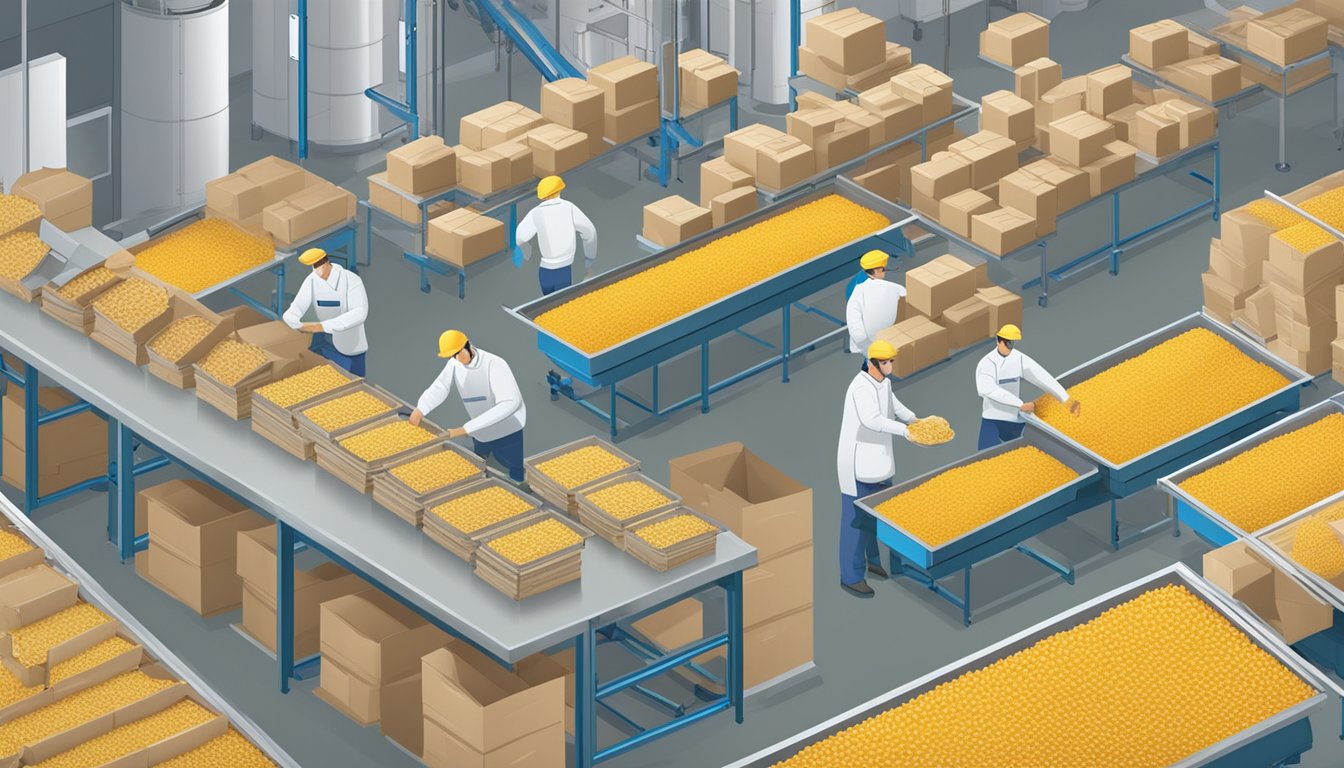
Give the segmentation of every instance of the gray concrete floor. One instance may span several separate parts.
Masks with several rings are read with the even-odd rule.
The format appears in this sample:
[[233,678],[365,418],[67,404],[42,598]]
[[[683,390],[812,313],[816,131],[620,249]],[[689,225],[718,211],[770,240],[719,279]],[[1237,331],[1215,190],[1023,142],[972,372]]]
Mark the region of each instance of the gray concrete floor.
[[[720,765],[749,754],[1112,588],[1179,560],[1198,568],[1205,546],[1193,536],[1152,535],[1114,554],[1108,546],[1106,508],[1091,510],[1039,537],[1045,548],[1077,566],[1077,585],[1069,586],[1028,558],[1008,553],[975,568],[975,624],[965,629],[951,606],[909,582],[876,582],[877,598],[861,602],[840,592],[836,562],[838,493],[833,462],[840,396],[853,374],[853,363],[832,344],[800,358],[787,385],[774,370],[716,396],[708,416],[692,409],[630,433],[621,446],[639,458],[651,477],[665,482],[668,458],[737,439],[815,491],[815,562],[816,672],[748,700],[744,726],[724,715],[609,762],[621,768]],[[509,358],[529,405],[527,448],[531,453],[589,434],[606,434],[604,425],[569,402],[551,403],[543,380],[548,366],[527,330],[500,311],[537,296],[536,275],[499,257],[471,271],[465,301],[456,298],[454,281],[435,277],[432,293],[418,292],[416,274],[390,242],[375,238],[373,267],[362,273],[371,296],[369,378],[412,401],[439,370],[434,341],[444,327],[464,328],[480,346]],[[104,496],[91,494],[40,513],[39,522],[121,601],[234,703],[253,717],[305,766],[413,765],[371,729],[360,729],[307,693],[310,681],[286,697],[278,694],[273,663],[227,627],[233,616],[205,622],[137,578],[102,539]],[[1056,290],[1046,310],[1027,295],[1024,349],[1051,369],[1062,371],[1199,309],[1209,239],[1218,229],[1206,217],[1126,254],[1118,277],[1099,270]],[[1238,206],[1267,189],[1280,192],[1296,188],[1344,165],[1329,131],[1331,101],[1322,89],[1290,102],[1292,173],[1273,171],[1277,110],[1266,101],[1222,124],[1224,207]],[[600,270],[640,257],[634,243],[642,205],[674,191],[695,199],[697,172],[689,165],[667,191],[638,179],[634,160],[624,157],[568,177],[568,197],[595,218],[601,236]],[[926,449],[897,446],[899,476],[923,473],[973,451],[979,407],[972,384],[973,353],[919,374],[898,386],[899,396],[920,414],[945,414],[959,434],[950,445]],[[1061,16],[1053,23],[1052,52],[1071,75],[1115,62],[1125,47],[1125,29],[1197,6],[1194,1],[1128,0]],[[1011,76],[975,60],[976,36],[985,18],[979,6],[954,18],[953,71],[958,92],[973,98],[1011,85]],[[448,91],[450,116],[463,114],[503,98],[505,76],[469,66]],[[1157,182],[1125,197],[1125,222],[1135,227],[1184,202],[1191,192],[1178,182]],[[235,82],[234,166],[288,148],[275,137],[247,140],[247,82]],[[1051,246],[1057,263],[1105,238],[1105,217],[1101,213],[1072,216]],[[360,192],[380,153],[315,156],[308,167]],[[1337,700],[1313,720],[1317,745],[1303,760],[1306,766],[1344,765]],[[664,397],[690,394],[698,380],[697,360],[667,365]],[[1149,491],[1124,502],[1121,516],[1137,524],[1154,519],[1165,507],[1165,497]],[[716,374],[737,370],[759,353],[745,345],[727,343],[715,346]],[[991,264],[992,279],[1014,290],[1035,273],[1035,263]],[[915,60],[942,64],[942,26],[930,25],[915,49]],[[514,98],[536,106],[537,77],[518,59],[512,83]],[[1304,394],[1309,404],[1340,389],[1326,380]],[[459,424],[461,407],[453,402],[435,416],[441,424]],[[817,298],[818,305],[838,312],[842,297],[837,289]],[[909,25],[892,23],[889,37],[909,43]],[[753,331],[772,339],[778,325],[763,321]],[[921,249],[921,261],[945,251],[934,243]],[[780,109],[758,112],[761,120],[780,121]]]

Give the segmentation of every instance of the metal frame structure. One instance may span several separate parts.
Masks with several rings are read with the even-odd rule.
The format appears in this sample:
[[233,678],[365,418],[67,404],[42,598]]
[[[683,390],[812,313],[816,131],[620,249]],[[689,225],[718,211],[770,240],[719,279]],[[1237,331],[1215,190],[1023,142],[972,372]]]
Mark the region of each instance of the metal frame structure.
[[[884,211],[893,222],[883,229],[815,257],[806,262],[595,355],[580,352],[535,324],[534,317],[549,308],[645,269],[808,201],[809,196],[795,197],[705,233],[677,246],[635,261],[584,282],[506,311],[537,331],[539,347],[563,373],[548,372],[547,381],[553,402],[563,396],[608,422],[612,438],[617,439],[619,429],[618,402],[622,400],[657,420],[699,402],[702,414],[709,411],[710,395],[779,364],[784,382],[788,383],[790,358],[844,334],[844,321],[801,303],[809,295],[852,278],[857,255],[875,246],[912,256],[913,252],[900,227],[916,221],[903,210],[844,179],[832,179],[810,197],[836,192]],[[712,384],[709,370],[710,342],[732,332],[775,351],[769,359]],[[697,349],[700,357],[700,392],[671,405],[659,404],[659,367]],[[792,344],[791,313],[794,308],[832,320],[839,328],[797,347]],[[778,346],[745,332],[744,325],[777,311],[781,313],[782,339]],[[644,401],[619,389],[622,382],[647,370],[652,376],[650,401]],[[603,388],[608,389],[609,405],[606,410],[588,400]],[[582,396],[575,389],[575,381],[596,389]],[[689,327],[700,324],[700,328],[683,332],[675,326]]]
[[[365,96],[386,109],[395,117],[408,125],[409,139],[414,140],[420,137],[417,72],[418,66],[416,41],[418,22],[416,0],[404,0],[405,77],[406,100],[402,102],[384,94],[374,88],[365,89]],[[306,23],[300,20],[300,78],[305,77],[306,67],[305,57]],[[306,101],[306,90],[301,79],[300,91],[301,107]],[[301,133],[306,141],[303,112],[300,111]],[[308,0],[298,0],[302,9]]]
[[1172,768],[1244,768],[1249,765],[1270,767],[1296,764],[1314,743],[1308,715],[1324,706],[1330,693],[1341,694],[1339,686],[1305,660],[1254,617],[1183,564],[1177,563],[1113,590],[1026,629],[1002,641],[860,705],[799,734],[731,764],[728,768],[768,768],[820,741],[872,717],[910,701],[933,688],[1024,649],[1045,638],[1094,618],[1109,608],[1136,597],[1146,591],[1168,585],[1182,585],[1233,624],[1255,644],[1316,690],[1315,696],[1181,760]]

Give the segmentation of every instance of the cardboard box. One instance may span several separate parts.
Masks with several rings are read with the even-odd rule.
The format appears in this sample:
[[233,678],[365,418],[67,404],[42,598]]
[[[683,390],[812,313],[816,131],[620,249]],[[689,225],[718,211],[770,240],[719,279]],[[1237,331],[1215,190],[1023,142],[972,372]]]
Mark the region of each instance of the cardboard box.
[[923,265],[910,269],[906,275],[907,300],[912,309],[931,319],[937,320],[946,309],[971,297],[977,289],[977,277],[974,269],[967,263],[951,255],[942,255]]
[[981,125],[983,129],[1005,137],[1015,142],[1029,142],[1034,139],[1035,109],[1032,104],[1008,91],[1000,90],[987,95],[981,99]]
[[1344,278],[1344,273],[1336,273],[1303,290],[1290,286],[1292,280],[1271,263],[1265,262],[1262,267],[1266,283],[1270,287],[1275,307],[1275,312],[1279,315],[1287,315],[1299,322],[1312,324],[1329,320],[1334,318],[1334,308],[1333,303],[1335,288]]
[[817,166],[817,152],[793,137],[785,136],[764,143],[757,147],[756,174],[756,182],[759,187],[769,190],[778,191],[800,183],[814,174]]
[[1289,9],[1251,19],[1246,26],[1246,39],[1248,48],[1252,53],[1281,66],[1286,66],[1325,51],[1328,43],[1328,25],[1325,19],[1307,10],[1296,8]]
[[[1277,338],[1287,345],[1297,350],[1316,353],[1316,360],[1323,360],[1324,352],[1337,337],[1337,328],[1334,322],[1327,318],[1322,318],[1313,323],[1305,323],[1297,321],[1286,315],[1276,313],[1276,324]],[[1322,369],[1328,366],[1327,362],[1317,369]]]
[[1007,254],[1031,243],[1036,235],[1036,222],[1030,215],[1012,208],[1001,208],[994,211],[972,216],[972,240],[977,244],[999,255]]
[[1176,86],[1211,102],[1221,101],[1234,95],[1241,90],[1242,66],[1236,62],[1217,56],[1208,56],[1189,59],[1159,70],[1159,75]]
[[[563,765],[564,679],[558,678],[533,686],[462,642],[426,654],[421,661],[424,714],[426,721],[441,727],[468,748],[480,754],[489,753],[531,735],[554,727],[558,737],[555,748]],[[426,753],[430,752],[430,733],[426,732]]]
[[846,89],[848,82],[848,77],[839,66],[825,59],[815,50],[809,47],[800,45],[797,49],[799,73],[815,80],[839,92]]
[[604,114],[603,135],[615,144],[622,144],[658,130],[660,118],[660,110],[658,98],[654,98],[647,101],[639,102],[620,110],[609,110]]
[[744,635],[744,687],[751,688],[763,684],[779,676],[796,669],[812,661],[814,636],[813,608],[809,606],[792,613],[746,629]]
[[[833,130],[821,135],[813,146],[816,173],[850,161],[862,155],[869,147],[866,131],[846,121],[840,124]],[[773,142],[767,144],[758,149],[758,153],[774,146]],[[782,187],[792,186],[786,183],[778,185]]]
[[240,173],[233,173],[207,182],[205,186],[207,207],[220,213],[227,218],[237,221],[251,219],[260,215],[265,205],[262,187],[249,180]]
[[989,306],[976,295],[949,308],[944,312],[941,323],[948,329],[950,347],[954,350],[961,349],[977,344],[991,337],[998,326],[991,329],[990,322],[991,315]]
[[[752,124],[726,135],[724,139],[724,158],[729,164],[752,177],[757,173],[756,165],[757,147],[786,134],[768,126],[760,124]],[[800,101],[800,109],[804,108]]]
[[1344,382],[1344,340],[1338,339],[1331,343],[1332,369],[1332,379],[1337,382]]
[[1312,349],[1299,349],[1290,345],[1284,338],[1280,329],[1280,336],[1267,344],[1268,348],[1271,353],[1300,369],[1314,376],[1320,375],[1330,370],[1332,363],[1332,352],[1330,346],[1319,347]]
[[[417,203],[413,200],[400,194],[392,188],[387,180],[385,171],[369,176],[368,200],[369,204],[409,224],[419,226],[421,222],[421,213]],[[450,201],[443,201],[428,208],[428,214],[431,219],[457,207]]]
[[1129,31],[1129,56],[1139,64],[1149,69],[1154,70],[1172,65],[1189,58],[1187,47],[1188,41],[1188,31],[1183,25],[1170,19],[1164,19],[1153,23],[1134,28]]
[[52,615],[78,602],[79,588],[77,584],[45,564],[38,564],[0,578],[0,630],[10,630],[25,626]]
[[703,607],[699,600],[692,598],[687,598],[632,623],[632,627],[643,636],[665,650],[673,650],[681,648],[705,637]]
[[[859,104],[880,120],[883,142],[891,141],[914,134],[919,128],[922,117],[921,106],[895,95],[890,100],[882,100],[884,106],[878,107],[878,100],[869,100],[869,105]],[[891,93],[889,86],[884,84],[872,90]]]
[[1082,167],[1101,159],[1106,155],[1105,145],[1115,140],[1115,127],[1108,122],[1084,112],[1076,112],[1063,118],[1054,121],[1049,124],[1051,154],[1077,166]]
[[586,162],[589,158],[589,140],[586,135],[557,124],[548,124],[533,130],[526,135],[527,145],[532,153],[533,174],[539,177],[562,174]]
[[1252,290],[1259,287],[1263,279],[1262,262],[1257,260],[1245,261],[1233,256],[1224,249],[1220,240],[1213,237],[1210,241],[1209,258],[1209,269],[1238,291]]
[[909,200],[908,191],[903,191],[902,186],[908,187],[908,169],[904,173],[906,181],[903,186],[901,169],[894,165],[883,167],[856,175],[852,177],[853,181],[869,191],[886,200],[896,202]]
[[[860,106],[848,101],[836,101],[832,109],[841,114],[846,124],[856,126],[865,132],[865,152],[872,147],[884,144],[887,140],[887,122],[885,117],[875,114]],[[900,138],[900,133],[890,138]]]
[[1035,236],[1042,237],[1055,231],[1059,209],[1058,198],[1058,188],[1026,171],[1017,171],[1003,177],[999,184],[999,203],[1005,207],[1013,208],[1033,218],[1035,222]]
[[1203,556],[1203,577],[1231,596],[1251,605],[1262,605],[1273,600],[1274,586],[1273,570],[1268,563],[1253,553],[1245,543],[1240,541],[1206,552]]
[[268,156],[239,169],[236,173],[262,190],[262,208],[280,201],[301,190],[305,185],[307,177],[306,172],[299,166],[274,156]]
[[744,188],[754,189],[755,183],[752,175],[733,166],[726,157],[717,157],[700,164],[700,207],[710,208],[713,200],[729,192]]
[[914,166],[911,170],[911,188],[936,201],[962,190],[972,188],[972,167],[970,161],[959,155],[950,153],[939,153],[927,161]]
[[1042,95],[1036,106],[1036,120],[1038,125],[1048,125],[1052,122],[1080,112],[1085,112],[1086,102],[1086,77],[1079,76],[1067,79],[1059,85]]
[[854,74],[881,65],[885,57],[885,26],[881,20],[852,8],[845,8],[810,19],[805,22],[806,43],[811,50],[847,74]]
[[502,144],[509,142],[522,143],[526,135],[530,132],[545,125],[546,121],[537,113],[525,108],[521,108],[516,112],[484,127],[482,134],[482,140],[486,149],[495,148]]
[[1283,284],[1300,292],[1339,272],[1344,269],[1344,244],[1335,239],[1309,253],[1300,252],[1286,242],[1277,233],[1269,239],[1269,263],[1273,265],[1286,280]]
[[1115,127],[1117,140],[1135,143],[1138,129],[1137,124],[1139,112],[1150,106],[1136,101],[1106,116],[1107,121],[1112,123]]
[[424,752],[424,728],[422,682],[422,675],[418,672],[413,675],[383,686],[379,693],[380,734],[398,744],[415,756],[420,757]]
[[1179,144],[1183,149],[1210,141],[1215,137],[1217,128],[1217,111],[1204,106],[1177,99],[1163,102],[1160,106],[1169,118],[1177,121],[1179,128]]
[[1129,140],[1138,150],[1155,158],[1162,158],[1178,151],[1181,147],[1181,135],[1179,122],[1169,116],[1163,105],[1146,106],[1137,113],[1135,123],[1136,130]]
[[[614,113],[620,113],[638,105],[642,105],[652,101],[656,103],[659,97],[658,90],[657,66],[627,55],[588,69],[588,82],[604,92],[604,111],[609,118]],[[614,137],[608,132],[609,139]]]
[[683,103],[694,109],[704,109],[737,96],[739,72],[719,57],[700,49],[695,49],[681,54],[678,58],[681,96]]
[[890,81],[893,92],[905,100],[920,106],[920,126],[927,125],[951,114],[952,110],[952,79],[943,73],[925,64],[917,64],[892,77]]
[[432,220],[429,227],[427,254],[459,267],[464,267],[505,249],[505,235],[503,222],[465,208],[451,211]]
[[324,181],[306,187],[283,201],[266,207],[263,211],[262,225],[280,247],[291,247],[307,241],[318,233],[354,219],[356,200],[353,194],[333,184]]
[[534,176],[534,168],[532,150],[527,146],[525,137],[519,139],[496,144],[488,151],[496,154],[504,159],[508,164],[508,174],[506,178],[505,187],[511,187],[526,183]]
[[755,567],[743,572],[743,626],[755,626],[812,605],[813,599],[813,546],[809,543],[762,561]]
[[402,190],[421,196],[456,184],[457,161],[454,151],[446,145],[440,136],[430,135],[412,141],[387,153],[387,178],[390,183]]
[[1030,61],[1049,56],[1049,22],[1035,14],[1022,12],[991,23],[980,34],[980,53],[990,59],[1013,68],[1019,67]]
[[675,245],[711,229],[713,225],[712,214],[710,210],[696,205],[678,195],[673,195],[645,206],[643,210],[643,236],[654,243],[667,247]]
[[1051,157],[1047,157],[1023,167],[1022,170],[1056,187],[1057,193],[1058,212],[1062,213],[1080,205],[1090,199],[1088,176],[1080,169]]
[[1086,111],[1101,118],[1131,103],[1133,96],[1131,70],[1122,63],[1093,71],[1086,76]]
[[553,82],[542,84],[540,98],[541,114],[547,121],[576,130],[583,126],[589,126],[602,121],[604,110],[604,94],[601,88],[581,78],[564,78]]
[[37,204],[44,218],[63,231],[70,232],[92,226],[93,185],[91,181],[63,168],[44,167],[19,176],[12,184],[8,193],[25,198]]
[[1095,162],[1086,165],[1081,168],[1088,176],[1090,193],[1092,197],[1098,196],[1134,179],[1137,171],[1135,147],[1124,142],[1113,141],[1105,145],[1105,155]]
[[[38,493],[45,495],[94,477],[106,475],[108,463],[106,424],[92,410],[39,426],[38,449],[39,476]],[[7,387],[0,405],[0,421],[3,425],[2,481],[22,492],[25,487],[26,448],[24,391],[18,387]],[[78,400],[63,389],[40,386],[38,394],[39,406],[49,412],[75,404]]]
[[1244,306],[1246,300],[1253,291],[1240,291],[1227,283],[1215,274],[1207,271],[1201,274],[1204,288],[1204,307],[1212,314],[1225,322],[1230,323],[1233,313]]
[[564,768],[566,760],[565,729],[559,725],[552,725],[516,740],[489,753],[481,753],[471,748],[463,741],[433,721],[426,719],[424,723],[424,762],[431,768]]
[[1249,326],[1250,330],[1263,341],[1268,342],[1277,337],[1277,328],[1275,306],[1273,298],[1273,292],[1270,286],[1262,286],[1246,298],[1244,306],[1237,317]]
[[858,92],[878,87],[886,87],[891,77],[911,66],[912,54],[910,49],[895,42],[884,41],[884,60],[881,64],[854,74],[845,75],[845,88],[840,90],[847,90]]
[[974,189],[967,189],[945,197],[939,203],[938,221],[954,233],[966,238],[970,238],[971,216],[994,210],[999,206],[988,196]]
[[[1328,76],[1331,70],[1330,60],[1322,59],[1298,67],[1288,73],[1287,84],[1287,94],[1294,94]],[[1243,85],[1247,85],[1246,81],[1257,84],[1274,93],[1281,94],[1285,91],[1282,75],[1252,60],[1247,59],[1241,62],[1241,74],[1243,78]]]
[[1274,232],[1269,226],[1243,208],[1239,208],[1223,214],[1220,218],[1220,234],[1224,247],[1231,253],[1240,254],[1245,261],[1263,261],[1268,259],[1269,241]]
[[999,286],[990,286],[977,289],[976,298],[988,308],[990,333],[994,333],[1005,324],[1023,325],[1023,300],[1021,296]]
[[1187,38],[1187,52],[1185,58],[1192,58],[1211,55],[1218,55],[1221,50],[1220,44],[1216,41],[1210,39],[1189,30]]
[[[18,572],[44,563],[45,555],[43,551],[29,542],[31,548],[0,560],[0,577],[5,577]],[[11,525],[0,525],[0,532],[27,541],[27,537]]]
[[786,128],[788,134],[797,138],[811,146],[815,147],[825,135],[834,131],[843,123],[843,116],[830,108],[812,108],[789,113],[786,118]]
[[472,151],[480,151],[488,148],[489,144],[485,139],[485,132],[488,127],[524,109],[523,105],[510,101],[505,101],[464,116],[459,120],[459,140],[463,146]]
[[720,523],[758,550],[758,559],[764,561],[812,541],[813,494],[811,490],[762,459],[740,442],[733,442],[669,460],[669,489],[681,497],[684,504]]
[[987,131],[981,131],[950,145],[949,150],[971,162],[971,186],[977,189],[982,189],[996,183],[1004,176],[1016,169],[1018,165],[1018,153],[1016,143],[1009,138]]
[[758,208],[757,191],[752,187],[744,187],[720,194],[711,201],[711,211],[712,225],[716,228],[754,212]]
[[483,197],[506,188],[510,185],[512,167],[510,159],[493,150],[483,150],[465,153],[459,156],[460,186],[469,191]]
[[375,688],[413,675],[420,667],[420,657],[450,644],[451,637],[381,591],[370,589],[358,594],[347,595],[322,603],[320,607],[320,646],[324,661],[329,658],[345,670]]
[[1017,96],[1033,104],[1040,100],[1047,93],[1063,83],[1062,68],[1058,63],[1048,58],[1037,58],[1014,69],[1014,91]]

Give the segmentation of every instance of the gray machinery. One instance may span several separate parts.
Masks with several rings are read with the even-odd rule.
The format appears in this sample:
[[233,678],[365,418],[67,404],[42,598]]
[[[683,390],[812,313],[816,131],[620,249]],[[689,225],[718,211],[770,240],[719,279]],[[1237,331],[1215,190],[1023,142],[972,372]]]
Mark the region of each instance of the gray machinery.
[[175,210],[204,202],[204,183],[229,173],[229,111],[228,0],[122,0],[119,8],[121,32],[120,105],[121,137],[121,209],[124,217],[159,210]]

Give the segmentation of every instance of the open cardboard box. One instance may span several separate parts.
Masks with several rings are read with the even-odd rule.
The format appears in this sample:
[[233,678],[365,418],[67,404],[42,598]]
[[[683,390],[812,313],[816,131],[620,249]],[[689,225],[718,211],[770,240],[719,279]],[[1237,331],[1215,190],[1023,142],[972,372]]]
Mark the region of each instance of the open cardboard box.
[[199,361],[194,365],[198,397],[234,420],[240,420],[251,415],[251,393],[256,388],[318,364],[321,357],[307,351],[312,337],[293,330],[282,321],[271,321],[245,328],[237,329],[225,338],[255,345],[265,353],[266,360],[232,386],[217,381],[201,368]]
[[198,314],[212,324],[214,327],[202,340],[192,347],[176,361],[171,361],[158,355],[151,346],[155,340],[167,330],[167,324],[146,341],[145,349],[148,360],[148,369],[152,375],[180,389],[189,389],[195,386],[194,365],[217,344],[235,330],[235,318],[231,316],[225,317],[206,310]]
[[[119,637],[131,644],[131,647],[90,669],[53,683],[48,679],[48,690],[58,697],[76,691],[84,689],[123,673],[141,667],[151,661],[137,639],[123,631],[118,631],[114,634],[97,642],[102,642],[113,637]],[[65,645],[59,646],[51,651],[48,658],[48,667],[52,669],[88,650],[98,643],[91,643],[88,647],[81,648]]]
[[1203,563],[1204,577],[1245,605],[1291,644],[1331,627],[1333,623],[1333,608],[1315,597],[1284,571],[1266,560],[1243,541],[1237,541],[1205,554]]
[[111,619],[52,647],[48,653],[48,662],[30,667],[23,666],[14,656],[11,637],[7,634],[0,635],[0,661],[24,686],[45,685],[52,658],[67,659],[117,634],[123,629],[118,621]]
[[78,598],[79,585],[44,563],[0,578],[0,630],[12,630],[31,624],[74,604]]
[[[5,559],[0,559],[0,578],[4,577],[21,570],[42,564],[45,560],[45,553],[33,544],[33,548]],[[11,525],[0,525],[0,533],[16,536],[31,544],[27,536]]]
[[[94,315],[91,305],[97,297],[120,282],[122,278],[118,276],[96,287],[84,291],[78,295],[67,298],[60,293],[64,284],[104,267],[105,259],[72,275],[60,287],[53,281],[44,286],[42,292],[42,311],[75,330],[88,335],[92,332],[94,325]],[[121,260],[132,258],[123,250]]]

